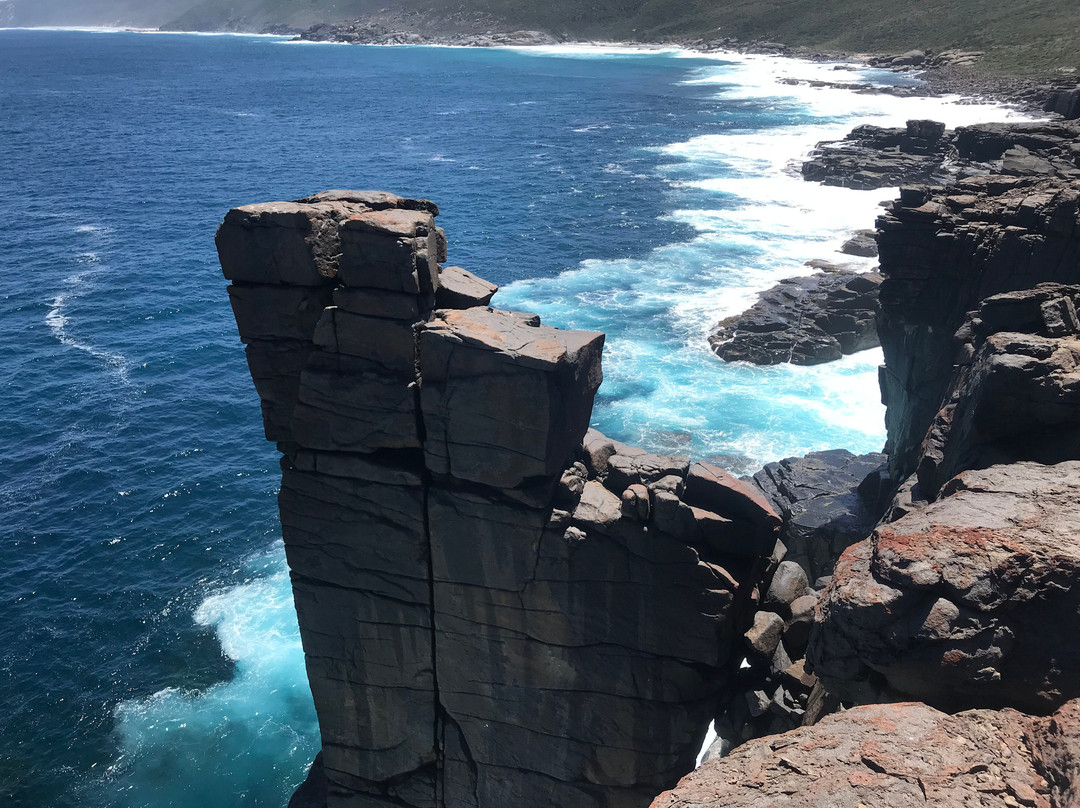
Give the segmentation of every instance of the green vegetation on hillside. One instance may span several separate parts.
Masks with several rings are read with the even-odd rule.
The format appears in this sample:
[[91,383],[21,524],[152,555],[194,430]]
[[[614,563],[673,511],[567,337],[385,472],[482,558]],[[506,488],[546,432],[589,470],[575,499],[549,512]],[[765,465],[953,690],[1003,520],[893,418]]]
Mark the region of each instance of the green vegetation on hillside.
[[234,30],[261,31],[272,27],[305,28],[319,22],[339,22],[383,11],[421,11],[428,20],[446,20],[455,27],[467,26],[469,17],[481,25],[500,23],[504,30],[538,29],[569,37],[652,41],[731,37],[744,41],[765,40],[826,51],[856,53],[897,53],[916,48],[938,51],[955,48],[988,52],[980,68],[994,73],[1050,73],[1063,68],[1080,68],[1080,7],[1077,0],[681,0],[546,0],[464,0],[436,5],[430,0],[144,0],[6,0],[6,17],[21,24],[44,24],[32,20],[45,17],[54,25],[66,18],[85,25],[96,15],[103,24],[155,24],[178,30]]

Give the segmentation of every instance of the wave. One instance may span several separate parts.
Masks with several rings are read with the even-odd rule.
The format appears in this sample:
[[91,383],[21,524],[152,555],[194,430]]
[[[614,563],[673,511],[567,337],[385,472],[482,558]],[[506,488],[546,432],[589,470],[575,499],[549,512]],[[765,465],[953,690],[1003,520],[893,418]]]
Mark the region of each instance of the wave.
[[[586,260],[554,277],[513,282],[498,292],[499,305],[535,311],[554,325],[607,332],[605,379],[594,415],[594,425],[617,438],[660,451],[727,457],[731,466],[747,467],[810,451],[843,446],[857,452],[878,451],[884,441],[884,413],[876,383],[881,351],[869,351],[811,368],[786,365],[767,367],[723,362],[709,352],[706,339],[712,323],[748,308],[759,292],[784,278],[813,272],[802,264],[818,258],[859,270],[872,269],[874,260],[840,254],[839,248],[855,229],[872,227],[880,202],[895,197],[895,189],[863,191],[806,183],[798,167],[818,141],[843,137],[857,122],[901,126],[907,119],[932,117],[954,126],[978,121],[1022,117],[997,104],[963,105],[957,99],[860,95],[846,89],[782,83],[781,78],[867,84],[898,80],[895,75],[847,63],[814,63],[774,57],[721,54],[710,65],[694,68],[685,83],[716,87],[717,114],[731,123],[726,129],[655,148],[663,158],[658,170],[671,189],[668,219],[692,226],[698,234],[689,241],[662,246],[637,259]],[[753,116],[740,118],[741,102],[752,104]]]
[[[284,805],[318,749],[317,723],[307,681],[284,552],[280,543],[268,554],[252,557],[242,564],[249,578],[244,583],[207,594],[192,616],[196,625],[214,630],[223,652],[234,664],[234,677],[196,693],[168,687],[145,698],[123,701],[114,710],[115,729],[121,754],[102,779],[90,787],[112,793],[111,803],[118,806],[203,806],[207,808],[232,808],[243,798],[244,804]],[[272,769],[259,761],[274,760]]]

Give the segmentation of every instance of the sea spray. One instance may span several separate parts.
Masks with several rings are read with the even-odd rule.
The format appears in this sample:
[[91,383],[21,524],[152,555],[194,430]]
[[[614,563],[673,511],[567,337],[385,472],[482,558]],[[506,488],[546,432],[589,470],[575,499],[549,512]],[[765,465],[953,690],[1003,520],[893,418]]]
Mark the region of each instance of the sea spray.
[[234,662],[234,677],[202,691],[162,690],[147,698],[123,702],[115,709],[115,725],[123,753],[97,787],[108,793],[105,801],[114,806],[229,808],[238,805],[279,806],[295,784],[297,774],[318,752],[317,725],[305,672],[289,578],[283,551],[279,545],[270,553],[249,560],[244,566],[250,577],[247,582],[209,595],[194,612],[196,624],[214,628],[224,655]]

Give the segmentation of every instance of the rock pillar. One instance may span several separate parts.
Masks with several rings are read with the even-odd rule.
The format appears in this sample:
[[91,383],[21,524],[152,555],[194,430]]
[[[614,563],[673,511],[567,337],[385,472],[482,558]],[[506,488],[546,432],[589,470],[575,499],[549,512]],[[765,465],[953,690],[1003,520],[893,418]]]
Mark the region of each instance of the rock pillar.
[[602,334],[544,327],[536,316],[487,308],[494,287],[458,267],[441,268],[446,246],[432,203],[372,192],[327,192],[297,202],[246,206],[229,212],[217,235],[219,252],[268,434],[282,452],[281,522],[311,687],[320,723],[328,806],[607,808],[643,806],[690,768],[730,669],[737,667],[744,611],[761,556],[771,552],[780,520],[762,498],[715,468],[626,447],[587,429],[601,374]]

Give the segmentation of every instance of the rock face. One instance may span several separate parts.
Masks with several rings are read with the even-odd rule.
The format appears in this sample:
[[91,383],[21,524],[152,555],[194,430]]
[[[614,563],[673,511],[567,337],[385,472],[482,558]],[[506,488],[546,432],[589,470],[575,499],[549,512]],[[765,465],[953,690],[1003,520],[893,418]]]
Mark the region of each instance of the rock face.
[[1071,808],[1080,796],[1080,703],[1074,701],[1062,707],[1052,718],[1034,719],[1012,710],[997,712],[978,710],[948,716],[923,704],[887,704],[862,707],[827,717],[817,726],[751,742],[722,760],[711,762],[684,779],[676,788],[657,797],[651,808],[810,808],[814,806],[935,806],[939,808],[971,808],[975,806],[1031,806],[1035,808]]
[[887,459],[882,453],[872,453],[856,456],[845,450],[840,449],[813,453],[768,464],[751,478],[783,519],[781,537],[786,549],[785,559],[799,564],[806,573],[811,583],[832,573],[833,564],[846,547],[868,536],[880,516],[879,493],[879,473]]
[[[940,189],[903,188],[900,200],[878,219],[879,258],[885,279],[880,290],[881,311],[878,328],[886,363],[881,375],[883,399],[887,406],[888,452],[892,477],[899,484],[917,468],[922,444],[948,392],[959,350],[953,336],[982,300],[993,295],[1029,288],[1043,282],[1079,283],[1080,279],[1080,197],[1073,183],[1054,177],[989,175],[973,177]],[[988,140],[998,145],[985,147],[993,154],[1003,143]]]
[[1043,714],[1080,695],[1080,648],[1072,640],[1080,622],[1080,461],[1053,465],[1024,462],[964,472],[945,485],[938,500],[877,528],[869,539],[851,547],[843,554],[819,607],[819,630],[811,643],[809,656],[815,671],[833,692],[852,702],[866,701],[867,687],[882,681],[896,692],[947,709],[1007,705]]
[[823,274],[788,279],[760,294],[760,300],[749,310],[715,325],[708,341],[715,353],[726,361],[747,361],[757,364],[777,364],[787,362],[802,365],[817,364],[878,345],[875,321],[878,306],[877,293],[882,277],[876,273],[858,273],[840,269]]
[[943,404],[934,419],[920,449],[917,476],[923,497],[935,497],[942,484],[960,471],[1020,460],[1054,463],[1080,457],[1080,320],[1076,314],[1080,299],[1080,286],[1041,284],[1033,289],[990,296],[970,315],[957,334],[959,345],[956,368]]
[[266,433],[282,453],[281,519],[307,667],[322,734],[321,766],[297,800],[317,801],[325,785],[327,806],[626,808],[641,806],[691,768],[708,722],[740,658],[752,593],[781,521],[760,493],[716,468],[625,446],[587,429],[601,370],[602,333],[556,331],[534,316],[489,310],[490,284],[438,263],[445,259],[445,237],[434,224],[435,205],[382,193],[345,191],[230,210],[217,235],[219,254],[263,411]]
[[[1074,180],[1080,177],[1077,159],[1080,152],[1075,147],[1080,130],[1075,122],[1058,121],[1023,124],[991,123],[958,128],[954,131],[946,131],[943,123],[927,120],[912,120],[903,128],[884,128],[870,125],[858,126],[841,141],[819,143],[802,168],[803,178],[825,184],[865,190],[909,184],[945,185],[968,177],[1001,174],[1017,176],[1036,174]],[[1068,96],[1055,97],[1055,103],[1068,107]]]
[[840,142],[818,144],[813,157],[802,165],[802,174],[805,179],[831,185],[865,190],[914,183],[930,182],[942,173],[942,165],[953,149],[950,139],[944,138],[945,125],[934,121],[911,120],[904,129],[864,125],[857,127]]

